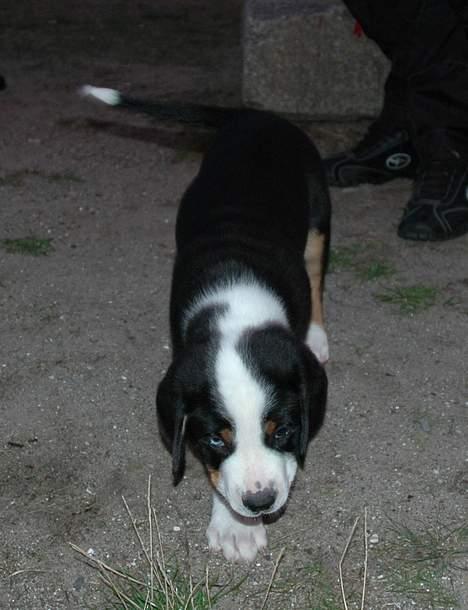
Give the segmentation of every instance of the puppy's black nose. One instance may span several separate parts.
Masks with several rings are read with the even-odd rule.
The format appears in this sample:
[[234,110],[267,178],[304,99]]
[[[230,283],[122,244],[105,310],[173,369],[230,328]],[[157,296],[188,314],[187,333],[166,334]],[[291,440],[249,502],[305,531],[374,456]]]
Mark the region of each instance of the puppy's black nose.
[[274,504],[277,494],[272,488],[266,488],[255,492],[247,492],[243,495],[242,500],[245,507],[253,513],[258,513],[266,511]]

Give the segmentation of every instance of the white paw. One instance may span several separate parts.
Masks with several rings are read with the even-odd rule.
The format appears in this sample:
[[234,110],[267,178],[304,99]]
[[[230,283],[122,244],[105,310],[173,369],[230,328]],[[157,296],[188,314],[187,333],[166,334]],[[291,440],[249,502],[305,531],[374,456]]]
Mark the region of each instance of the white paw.
[[306,343],[311,350],[320,362],[324,365],[329,359],[329,348],[327,335],[323,328],[316,323],[312,323],[309,328],[306,339]]
[[241,561],[250,562],[254,560],[258,551],[267,546],[267,539],[265,527],[262,522],[256,522],[248,524],[237,519],[233,513],[224,505],[220,499],[215,496],[214,500],[212,517],[207,532],[206,531],[210,550],[223,552],[225,558],[229,561]]

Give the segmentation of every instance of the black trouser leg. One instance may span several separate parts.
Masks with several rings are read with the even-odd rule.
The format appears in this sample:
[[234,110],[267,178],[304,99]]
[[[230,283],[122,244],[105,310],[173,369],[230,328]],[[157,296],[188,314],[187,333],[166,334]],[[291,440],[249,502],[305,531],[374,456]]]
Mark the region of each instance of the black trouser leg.
[[384,111],[395,112],[398,117],[409,118],[414,136],[418,138],[421,133],[441,129],[468,135],[468,44],[462,16],[468,12],[466,0],[407,0],[345,0],[346,5],[362,26],[367,35],[375,41],[392,62],[392,68],[386,84]]

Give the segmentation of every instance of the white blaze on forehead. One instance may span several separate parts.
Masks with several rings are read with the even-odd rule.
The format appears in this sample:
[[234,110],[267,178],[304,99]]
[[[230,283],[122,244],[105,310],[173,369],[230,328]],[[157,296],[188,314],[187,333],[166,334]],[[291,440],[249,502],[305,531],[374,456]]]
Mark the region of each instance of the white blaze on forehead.
[[258,284],[252,283],[245,283],[222,289],[217,294],[218,300],[227,305],[227,309],[219,319],[218,326],[221,336],[221,341],[215,364],[215,374],[217,382],[217,388],[227,413],[235,425],[237,447],[253,448],[261,443],[262,433],[262,418],[268,395],[267,389],[250,371],[235,347],[243,331],[247,328],[255,328],[272,321],[287,326],[287,319],[282,303],[273,293]]
[[262,419],[268,392],[252,375],[241,358],[235,347],[229,340],[222,343],[216,359],[215,368],[217,387],[224,409],[234,425],[235,429],[236,442],[238,450],[258,447],[261,441],[262,433]]
[[277,494],[272,513],[283,506],[288,498],[290,485],[296,473],[297,463],[293,455],[277,452],[265,445],[264,435],[264,416],[269,398],[269,390],[248,368],[232,342],[225,340],[220,347],[215,364],[215,373],[218,393],[226,414],[232,422],[234,428],[235,450],[221,465],[221,477],[216,488],[227,500],[232,509],[237,513],[249,517],[253,515],[244,504],[244,494],[255,493],[260,489],[272,489]]

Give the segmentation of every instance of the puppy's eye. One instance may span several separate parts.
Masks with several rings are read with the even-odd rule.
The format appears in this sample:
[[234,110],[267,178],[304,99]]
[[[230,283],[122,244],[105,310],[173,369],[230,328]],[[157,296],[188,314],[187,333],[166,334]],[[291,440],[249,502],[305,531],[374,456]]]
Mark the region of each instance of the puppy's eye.
[[209,446],[214,449],[220,449],[225,447],[225,441],[219,436],[215,435],[211,435],[206,438],[206,441]]
[[275,431],[273,436],[275,440],[282,441],[282,440],[286,440],[290,436],[292,432],[291,428],[285,425],[278,427]]

